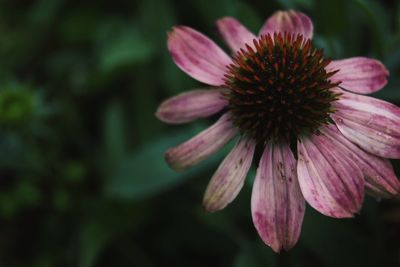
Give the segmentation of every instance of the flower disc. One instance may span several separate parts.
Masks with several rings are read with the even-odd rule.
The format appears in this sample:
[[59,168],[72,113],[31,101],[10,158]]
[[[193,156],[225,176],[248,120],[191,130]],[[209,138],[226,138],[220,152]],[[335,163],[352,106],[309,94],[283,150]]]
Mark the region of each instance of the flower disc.
[[229,108],[234,122],[244,135],[248,135],[258,142],[265,142],[271,140],[289,140],[303,134],[314,133],[320,125],[330,122],[329,115],[333,110],[330,103],[338,98],[338,94],[332,91],[340,82],[333,83],[328,79],[338,71],[328,72],[324,68],[332,61],[323,57],[323,51],[312,47],[310,39],[304,40],[302,35],[285,34],[275,33],[273,37],[268,34],[254,40],[254,49],[247,44],[245,49],[241,49],[235,56],[232,64],[228,66],[225,82],[230,89],[225,95],[229,102]]

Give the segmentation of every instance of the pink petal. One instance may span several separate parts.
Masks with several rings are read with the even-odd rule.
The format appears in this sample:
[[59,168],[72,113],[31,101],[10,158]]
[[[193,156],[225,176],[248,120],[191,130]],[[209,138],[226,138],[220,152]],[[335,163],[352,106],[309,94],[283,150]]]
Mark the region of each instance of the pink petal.
[[322,129],[321,130],[336,146],[347,153],[353,162],[358,165],[364,174],[366,184],[366,189],[375,196],[384,197],[391,197],[400,193],[400,183],[395,174],[391,163],[387,160],[375,156],[364,151],[352,143],[341,134],[337,127],[333,125],[329,125]]
[[395,195],[388,194],[387,191],[382,191],[380,187],[372,185],[374,186],[370,187],[372,186],[367,186],[367,182],[366,180],[366,185],[365,192],[366,194],[379,200],[383,198],[387,199],[395,197]]
[[247,174],[251,166],[255,147],[255,143],[251,140],[241,139],[223,161],[213,176],[206,190],[203,201],[204,206],[207,211],[216,211],[224,208],[236,198],[244,183]]
[[231,17],[225,17],[217,21],[217,27],[221,35],[234,54],[241,49],[239,48],[244,48],[246,43],[253,47],[253,40],[257,37],[245,27],[237,20]]
[[340,86],[347,90],[363,94],[367,94],[375,92],[384,87],[387,83],[387,79],[389,72],[381,62],[376,60],[362,57],[356,57],[352,58],[332,61],[326,68],[328,72],[339,70],[331,79],[332,82],[342,82]]
[[310,18],[306,15],[300,12],[291,10],[289,11],[278,11],[273,14],[265,23],[262,27],[260,31],[260,35],[263,34],[269,34],[273,35],[275,31],[283,33],[285,32],[297,34],[302,34],[305,39],[311,39],[313,35],[313,24]]
[[191,139],[176,147],[167,150],[165,157],[168,164],[175,170],[182,170],[190,167],[213,154],[220,149],[237,134],[237,129],[231,122],[229,114],[224,114],[217,122]]
[[364,188],[364,181],[362,172],[352,160],[348,152],[340,149],[328,138],[322,134],[304,138],[298,141],[297,150],[298,148],[298,177],[302,193],[309,204],[324,215],[338,218],[351,217],[359,210],[363,202]]
[[196,30],[183,26],[173,27],[173,31],[168,34],[168,48],[174,61],[179,68],[198,81],[215,86],[219,86],[224,84],[223,80],[226,66],[231,63],[230,57],[210,39]]
[[340,100],[334,102],[333,106],[338,110],[330,116],[334,120],[342,134],[351,141],[370,153],[387,158],[400,158],[400,108],[387,102],[370,97],[343,92]]
[[267,144],[261,159],[253,187],[251,205],[253,222],[262,240],[276,252],[278,252],[282,249],[287,250],[294,246],[297,242],[300,234],[305,208],[305,202],[299,186],[296,174],[296,161],[288,145],[282,144],[273,145]]
[[189,122],[199,118],[207,117],[220,111],[229,103],[221,94],[224,89],[201,89],[199,90],[194,90],[180,94],[168,99],[161,104],[156,112],[156,116],[162,121],[173,124],[177,124]]
[[[400,194],[400,183],[395,174],[391,162],[382,158],[374,157],[379,160],[377,160],[372,163],[371,166],[378,174],[375,176],[365,174],[366,193],[374,197],[383,198],[392,198]],[[382,170],[377,169],[380,167]]]

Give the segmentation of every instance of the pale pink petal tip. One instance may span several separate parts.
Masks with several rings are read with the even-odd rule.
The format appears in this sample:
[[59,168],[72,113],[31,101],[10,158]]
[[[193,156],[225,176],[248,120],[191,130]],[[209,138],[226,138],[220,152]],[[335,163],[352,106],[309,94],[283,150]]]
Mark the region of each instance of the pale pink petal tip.
[[338,71],[331,79],[332,82],[341,82],[340,87],[350,91],[362,94],[369,94],[377,91],[383,88],[387,83],[387,79],[389,75],[389,72],[381,62],[377,60],[361,57],[356,57],[352,58],[339,60],[333,60],[326,68],[328,72],[338,70]]
[[215,89],[205,90],[198,89],[200,90],[194,90],[180,94],[164,101],[159,107],[156,113],[156,117],[165,122],[173,124],[187,123],[196,119],[210,116],[222,110],[229,102],[220,94],[224,91],[221,89]]
[[283,33],[286,32],[295,34],[299,34],[303,35],[303,37],[307,39],[311,39],[313,35],[313,24],[311,20],[308,16],[303,13],[296,11],[291,10],[289,11],[278,11],[273,14],[265,23],[262,27],[260,31],[260,35],[263,34],[269,34],[273,35],[275,32],[279,32]]
[[191,139],[176,147],[167,150],[165,156],[166,160],[170,167],[176,170],[183,170],[192,166],[210,156],[220,149],[237,134],[237,130],[232,123],[228,114],[224,114],[217,122]]
[[395,174],[391,163],[387,160],[373,155],[364,151],[344,137],[335,125],[331,125],[323,128],[322,130],[327,138],[329,138],[338,148],[347,153],[349,157],[361,170],[364,175],[367,193],[377,197],[384,198],[392,197],[400,193],[400,183]]
[[195,79],[206,84],[217,86],[223,85],[225,81],[223,81],[226,68],[231,62],[230,57],[210,39],[201,33],[189,27],[183,26],[173,27],[173,31],[168,34],[168,48],[174,61],[179,68]]
[[[395,174],[392,168],[391,169],[391,175],[389,176],[377,175],[379,176],[366,176],[366,192],[370,195],[377,198],[392,198],[400,195],[400,183]],[[388,164],[391,168],[391,163],[387,161],[386,164]]]
[[251,166],[255,147],[255,143],[251,140],[241,139],[223,161],[211,179],[204,196],[203,203],[206,210],[212,212],[223,209],[231,202],[235,199],[243,186],[247,174]]
[[262,240],[276,252],[283,250],[288,250],[296,244],[299,238],[300,233],[305,210],[305,201],[300,190],[296,173],[296,161],[288,145],[284,144],[267,144],[260,161],[253,187],[251,202],[252,218],[255,226]]
[[357,95],[351,93],[343,92],[341,98],[333,103],[334,108],[336,108],[336,112],[330,115],[343,135],[348,139],[370,153],[385,158],[400,158],[400,108],[387,102],[367,96]]
[[253,40],[257,37],[251,32],[237,20],[231,17],[225,17],[217,21],[217,27],[222,37],[225,41],[234,54],[241,49],[239,48],[244,48],[246,44],[253,46]]
[[356,163],[351,160],[351,156],[348,152],[341,149],[322,133],[318,135],[314,135],[310,138],[305,138],[298,141],[297,150],[298,148],[298,166],[297,171],[301,190],[307,202],[314,208],[323,214],[327,216],[338,218],[352,217],[361,207],[364,195],[364,182],[363,175]]

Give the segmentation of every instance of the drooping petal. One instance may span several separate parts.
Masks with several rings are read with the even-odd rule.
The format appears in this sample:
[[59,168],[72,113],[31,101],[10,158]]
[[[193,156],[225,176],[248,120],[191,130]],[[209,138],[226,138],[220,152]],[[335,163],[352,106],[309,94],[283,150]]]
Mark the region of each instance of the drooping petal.
[[174,170],[182,170],[188,168],[215,153],[237,134],[237,128],[232,123],[229,114],[224,114],[217,122],[191,139],[176,147],[168,149],[165,156],[167,162]]
[[330,125],[320,129],[324,134],[328,138],[339,148],[347,153],[352,161],[359,166],[364,175],[366,189],[375,196],[384,197],[392,197],[400,193],[400,181],[398,180],[391,164],[388,160],[375,156],[364,151],[352,143],[345,137],[341,133],[336,126]]
[[237,20],[231,17],[225,17],[217,21],[217,27],[221,35],[232,51],[235,54],[240,48],[244,48],[246,43],[251,46],[253,46],[253,40],[257,37],[251,32]]
[[231,60],[229,56],[211,40],[207,37],[194,29],[185,26],[173,27],[173,31],[168,34],[168,48],[174,61],[179,68],[198,81],[211,85],[218,86],[225,84],[223,80],[226,66],[230,64]]
[[220,111],[229,103],[221,94],[224,89],[200,89],[183,93],[168,99],[161,104],[156,112],[156,116],[162,121],[173,124],[177,124],[189,122],[199,118],[207,117]]
[[220,165],[210,181],[204,196],[203,203],[206,210],[211,212],[223,209],[231,202],[233,201],[240,191],[244,183],[247,174],[251,166],[254,153],[255,145],[254,141],[243,138],[240,140]]
[[390,103],[367,96],[357,95],[350,93],[344,92],[338,101],[333,102],[333,106],[338,110],[331,116],[344,136],[354,143],[358,145],[365,150],[373,154],[386,158],[400,158],[400,108]]
[[265,149],[260,162],[253,187],[251,205],[253,222],[262,240],[275,251],[278,252],[282,249],[287,250],[294,246],[298,240],[300,234],[305,208],[305,202],[298,183],[296,172],[296,161],[288,145],[284,144],[268,144]]
[[339,218],[352,217],[354,213],[358,212],[362,204],[364,192],[364,181],[362,172],[356,164],[351,159],[348,152],[340,149],[327,137],[323,133],[307,138],[301,138],[298,142],[297,146],[298,152],[298,177],[302,193],[309,204],[324,215]]
[[387,79],[389,72],[380,61],[363,57],[354,57],[352,58],[332,61],[325,69],[329,72],[339,70],[331,79],[333,83],[341,81],[340,86],[347,90],[362,94],[367,94],[375,92],[384,87],[387,83]]
[[385,191],[381,190],[381,187],[373,185],[369,185],[367,186],[368,181],[366,181],[366,185],[365,192],[366,194],[379,200],[383,198],[385,198],[389,199],[394,197],[397,195],[392,195],[387,193],[387,191]]
[[302,34],[305,39],[311,39],[313,35],[313,24],[310,18],[306,15],[300,12],[291,10],[289,11],[277,11],[265,22],[260,31],[260,35],[263,34],[269,34],[273,35],[275,31],[276,32],[280,32],[282,33],[287,32],[297,34]]
[[[400,194],[400,183],[393,169],[392,165],[389,160],[384,159],[372,156],[375,160],[370,164],[370,168],[367,175],[367,171],[365,171],[366,175],[365,177],[366,191],[369,195],[376,197],[383,198],[392,198]],[[377,173],[376,176],[371,175],[374,171]]]

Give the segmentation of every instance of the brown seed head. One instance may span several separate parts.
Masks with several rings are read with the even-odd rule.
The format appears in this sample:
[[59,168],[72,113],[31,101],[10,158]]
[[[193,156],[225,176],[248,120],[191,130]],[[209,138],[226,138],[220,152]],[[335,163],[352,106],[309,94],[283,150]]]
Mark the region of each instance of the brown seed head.
[[225,76],[225,84],[231,89],[224,95],[229,101],[228,108],[232,114],[232,118],[243,135],[247,135],[259,142],[265,142],[271,139],[277,140],[297,138],[299,135],[313,133],[323,124],[330,123],[329,114],[335,111],[331,108],[331,102],[337,99],[338,94],[330,90],[341,83],[332,83],[329,79],[338,71],[328,72],[324,68],[332,61],[323,57],[323,51],[313,47],[310,40],[304,40],[302,35],[276,33],[272,35],[263,35],[253,41],[254,46],[246,45],[246,49],[241,49],[235,56],[232,64],[227,67],[227,72]]

